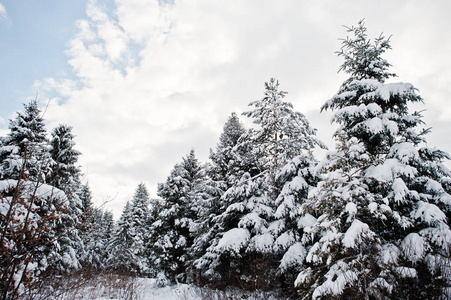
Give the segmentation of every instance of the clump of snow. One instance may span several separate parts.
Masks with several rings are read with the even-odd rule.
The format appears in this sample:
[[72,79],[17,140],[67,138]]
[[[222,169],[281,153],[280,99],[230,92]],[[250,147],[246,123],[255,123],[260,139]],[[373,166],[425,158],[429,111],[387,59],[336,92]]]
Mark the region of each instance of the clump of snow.
[[418,262],[419,260],[423,259],[424,256],[426,251],[426,244],[424,238],[419,235],[416,233],[410,233],[405,237],[400,246],[406,258],[414,263]]
[[339,295],[343,292],[346,287],[351,285],[358,280],[357,274],[353,271],[348,269],[344,262],[338,262],[332,266],[325,276],[327,280],[315,289],[312,295],[312,299],[323,299],[327,295]]
[[219,240],[218,245],[214,249],[219,252],[226,251],[230,252],[238,256],[240,251],[245,245],[247,245],[250,238],[250,233],[247,229],[243,228],[233,228],[225,233],[221,239]]
[[259,231],[264,228],[264,226],[265,220],[260,217],[257,213],[253,212],[247,214],[242,217],[238,224],[239,227],[252,227],[256,228]]
[[271,252],[274,241],[274,237],[273,235],[269,233],[264,233],[266,234],[262,234],[254,236],[251,240],[250,245],[249,245],[251,249],[254,249],[262,253]]
[[362,237],[368,235],[369,227],[368,225],[356,219],[355,219],[344,235],[343,240],[343,245],[348,248],[353,248],[356,246],[356,242],[360,243],[362,241]]
[[386,159],[383,164],[369,167],[364,175],[369,178],[373,178],[381,182],[389,182],[393,181],[394,175],[403,175],[409,178],[411,178],[417,173],[416,169],[410,166],[403,164],[397,159]]
[[406,200],[405,198],[409,191],[409,190],[402,179],[400,178],[396,178],[393,182],[392,186],[394,195],[394,199],[397,204],[404,202]]
[[375,202],[372,202],[368,204],[368,206],[369,210],[373,213],[377,210],[378,206],[379,205]]
[[312,279],[312,272],[311,268],[307,268],[300,272],[297,277],[294,284],[295,287],[298,288],[305,284],[308,285]]
[[399,248],[392,244],[384,244],[380,252],[380,259],[381,263],[386,264],[397,264],[401,251],[400,252]]
[[407,267],[398,267],[397,266],[396,271],[400,276],[407,278],[413,278],[417,277],[417,273],[416,269]]
[[278,249],[286,249],[295,242],[295,238],[292,232],[290,230],[289,232],[285,232],[280,235],[276,240],[274,244],[275,248]]
[[431,227],[421,230],[420,233],[423,236],[428,239],[433,243],[442,248],[446,251],[450,251],[451,241],[451,231],[448,225],[447,225],[443,223],[439,223],[436,227]]
[[298,227],[301,228],[311,227],[315,224],[317,219],[310,214],[308,213],[307,213],[301,217],[298,222]]
[[291,267],[301,265],[304,260],[306,256],[307,252],[304,246],[300,243],[296,243],[290,246],[290,247],[284,255],[281,261],[280,266],[281,269],[284,270]]
[[390,96],[393,95],[401,95],[410,93],[414,94],[415,93],[415,89],[411,83],[407,83],[399,82],[397,83],[393,83],[383,84],[379,86],[378,87],[376,91],[381,97],[383,99],[387,102],[390,101]]
[[383,131],[383,127],[382,120],[377,117],[373,117],[375,118],[368,119],[364,122],[365,126],[368,130],[370,132],[373,134],[376,134]]
[[428,224],[434,224],[441,220],[441,222],[445,221],[446,217],[445,215],[440,208],[433,204],[422,201],[419,201],[418,204],[416,211],[412,212],[414,213],[414,217],[415,219],[419,219],[424,222]]
[[390,154],[391,156],[396,158],[400,161],[404,163],[407,163],[412,160],[417,160],[419,157],[418,151],[414,144],[407,142],[403,142],[405,143],[398,143],[392,146],[390,150]]
[[357,212],[357,208],[356,204],[352,202],[348,202],[346,205],[345,210],[349,215],[346,222],[350,222]]

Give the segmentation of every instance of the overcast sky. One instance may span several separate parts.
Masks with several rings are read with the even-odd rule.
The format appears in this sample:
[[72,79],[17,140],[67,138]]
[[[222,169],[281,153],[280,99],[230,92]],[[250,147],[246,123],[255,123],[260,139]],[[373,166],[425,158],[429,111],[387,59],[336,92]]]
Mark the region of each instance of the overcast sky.
[[424,109],[425,122],[434,128],[428,138],[429,145],[451,152],[451,36],[450,1],[352,1],[234,0],[224,1],[208,0],[164,1],[126,0],[107,1],[53,0],[42,1],[0,0],[0,135],[6,135],[9,121],[24,103],[37,96],[42,107],[49,105],[44,117],[49,130],[61,122],[73,126],[78,150],[83,153],[80,163],[98,204],[111,199],[107,205],[118,217],[126,201],[131,199],[138,184],[143,181],[155,197],[157,182],[164,182],[172,167],[193,148],[202,161],[207,161],[209,149],[215,147],[225,122],[232,112],[240,114],[248,109],[248,102],[263,98],[264,82],[275,76],[280,82],[280,89],[288,92],[287,100],[293,103],[295,110],[304,113],[318,130],[318,136],[330,147],[334,147],[331,136],[336,127],[329,122],[331,114],[319,112],[321,105],[335,94],[347,75],[337,72],[343,60],[335,54],[347,34],[343,25],[355,25],[364,17],[371,38],[376,37],[382,32],[391,38],[392,49],[385,56],[393,66],[391,70],[399,75],[396,81],[409,82],[418,88],[426,103],[413,109]]

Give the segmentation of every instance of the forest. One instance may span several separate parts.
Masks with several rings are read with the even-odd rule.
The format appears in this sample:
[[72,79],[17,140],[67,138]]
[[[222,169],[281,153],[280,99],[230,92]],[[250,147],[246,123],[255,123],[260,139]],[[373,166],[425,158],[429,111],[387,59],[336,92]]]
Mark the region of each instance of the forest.
[[245,291],[270,291],[282,299],[449,299],[451,295],[451,232],[448,224],[451,213],[451,173],[444,163],[451,158],[447,152],[428,146],[426,138],[430,130],[425,125],[420,112],[409,110],[412,104],[424,101],[413,84],[395,81],[396,75],[390,71],[390,64],[382,55],[391,48],[389,39],[382,35],[374,39],[368,38],[364,21],[350,28],[337,54],[343,61],[340,70],[348,75],[336,93],[322,105],[321,111],[333,111],[332,122],[339,127],[332,135],[336,145],[322,158],[315,157],[315,149],[327,149],[316,136],[316,131],[302,113],[295,111],[285,91],[280,90],[278,80],[272,78],[264,84],[263,98],[249,103],[249,111],[242,114],[255,125],[246,129],[236,113],[231,113],[215,147],[211,149],[208,162],[199,162],[194,149],[181,158],[158,186],[158,198],[151,198],[144,183],[138,183],[134,196],[125,206],[119,220],[115,221],[111,212],[101,207],[94,207],[89,185],[84,183],[72,127],[62,124],[47,132],[43,113],[36,100],[29,102],[10,122],[8,134],[0,139],[0,299],[47,299],[71,276],[88,279],[100,274],[117,274],[122,276],[154,278],[162,285],[184,283],[221,290],[232,287]]

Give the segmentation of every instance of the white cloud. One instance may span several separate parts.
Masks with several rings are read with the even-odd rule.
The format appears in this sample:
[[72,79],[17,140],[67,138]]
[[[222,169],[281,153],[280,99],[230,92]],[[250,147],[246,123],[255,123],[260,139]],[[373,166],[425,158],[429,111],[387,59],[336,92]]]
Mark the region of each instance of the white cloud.
[[[102,5],[92,1],[87,6],[88,19],[78,21],[79,32],[68,44],[69,62],[77,75],[77,80],[45,79],[35,84],[41,95],[54,97],[45,116],[53,124],[60,122],[72,125],[77,136],[77,146],[83,154],[81,162],[94,193],[101,200],[118,195],[109,205],[119,213],[125,201],[131,198],[138,183],[143,180],[154,194],[157,182],[163,182],[174,164],[194,147],[203,161],[207,159],[209,149],[215,146],[224,123],[231,112],[246,111],[248,102],[263,97],[263,83],[271,77],[279,78],[282,89],[289,92],[287,99],[294,103],[295,109],[312,116],[311,122],[321,130],[320,137],[330,137],[333,129],[329,124],[329,117],[317,113],[322,104],[336,92],[346,76],[337,72],[342,60],[333,53],[341,47],[339,39],[347,34],[341,25],[352,25],[365,16],[372,37],[383,31],[393,34],[393,51],[388,55],[402,81],[410,81],[420,88],[429,108],[442,107],[451,94],[448,82],[451,63],[449,56],[451,42],[438,34],[420,34],[440,29],[442,33],[451,28],[451,23],[444,10],[418,1],[407,4],[395,2],[368,3],[353,1],[321,1],[317,3],[301,1],[233,1],[189,0],[176,1],[174,5],[159,5],[157,1],[117,0],[114,12],[110,15],[102,9]],[[440,109],[441,119],[451,122],[451,112]],[[390,18],[397,10],[403,13]]]
[[9,18],[5,7],[3,3],[0,3],[0,21],[4,21],[5,22],[9,25],[11,25],[11,22]]

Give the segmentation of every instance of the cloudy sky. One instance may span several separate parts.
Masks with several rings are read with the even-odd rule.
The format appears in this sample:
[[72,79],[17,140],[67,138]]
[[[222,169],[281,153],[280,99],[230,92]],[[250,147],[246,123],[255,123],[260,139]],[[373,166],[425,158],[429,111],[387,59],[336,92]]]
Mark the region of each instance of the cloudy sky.
[[289,93],[286,99],[294,104],[295,110],[304,113],[318,130],[318,136],[332,148],[331,135],[336,127],[330,124],[330,113],[319,113],[320,106],[336,93],[346,76],[337,72],[342,61],[335,53],[340,47],[340,38],[346,37],[345,25],[352,26],[364,17],[371,38],[382,33],[391,37],[393,50],[385,56],[393,66],[391,70],[399,75],[396,81],[412,82],[425,100],[425,104],[412,109],[424,109],[425,122],[434,128],[428,139],[430,145],[451,152],[451,36],[450,1],[366,1],[350,0],[334,1],[252,0],[248,1],[184,0],[180,1],[120,0],[113,1],[49,0],[44,1],[0,0],[0,135],[6,135],[9,121],[30,99],[37,97],[42,107],[49,106],[44,116],[49,130],[61,122],[73,126],[78,150],[83,153],[80,163],[98,204],[110,199],[107,205],[118,217],[126,200],[131,199],[138,184],[144,181],[153,197],[158,182],[164,182],[172,167],[193,148],[202,161],[207,161],[209,149],[215,147],[224,123],[233,111],[239,113],[247,110],[248,102],[262,98],[265,81],[274,76],[280,81],[280,88]]

